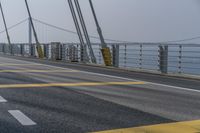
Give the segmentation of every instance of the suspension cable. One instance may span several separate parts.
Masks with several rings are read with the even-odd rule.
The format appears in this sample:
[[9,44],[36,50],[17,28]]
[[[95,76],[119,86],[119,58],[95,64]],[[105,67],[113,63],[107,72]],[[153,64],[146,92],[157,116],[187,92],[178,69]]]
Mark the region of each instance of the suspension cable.
[[[37,22],[45,25],[59,30],[73,34],[77,35],[77,32],[67,29],[56,26],[43,21],[33,18],[32,19]],[[132,42],[124,41],[117,40],[111,39],[105,39],[105,40],[113,42],[124,43],[130,43]],[[88,35],[92,38],[95,39],[99,39],[99,37],[91,35]]]
[[[16,24],[12,25],[13,26],[8,27],[8,30],[11,30],[16,27],[26,22],[28,19],[27,18],[21,21]],[[1,31],[0,30],[0,34],[4,34],[2,33],[6,32],[6,29],[5,29]]]

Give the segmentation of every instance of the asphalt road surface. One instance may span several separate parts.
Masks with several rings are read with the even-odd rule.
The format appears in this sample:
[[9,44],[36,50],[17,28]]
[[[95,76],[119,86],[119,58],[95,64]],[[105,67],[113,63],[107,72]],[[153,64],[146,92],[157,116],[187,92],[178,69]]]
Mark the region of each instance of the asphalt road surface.
[[[125,71],[117,69],[101,68],[99,67],[64,63],[22,58],[0,56],[0,133],[79,133],[92,132],[133,133],[145,133],[144,128],[137,131],[134,128],[150,126],[152,125],[175,124],[172,126],[177,128],[176,124],[183,121],[183,126],[187,121],[195,130],[200,131],[194,125],[200,126],[199,122],[200,116],[200,81],[192,79],[184,79],[172,77],[168,77],[157,75]],[[186,130],[190,133],[190,129]]]

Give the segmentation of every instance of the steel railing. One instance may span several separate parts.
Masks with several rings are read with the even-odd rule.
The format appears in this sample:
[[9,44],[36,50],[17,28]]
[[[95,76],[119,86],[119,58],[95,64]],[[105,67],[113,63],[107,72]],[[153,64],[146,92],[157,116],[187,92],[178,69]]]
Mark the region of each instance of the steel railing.
[[[112,52],[113,62],[113,66],[117,67],[129,69],[146,70],[157,71],[155,72],[166,73],[187,74],[200,75],[200,45],[194,44],[168,44],[146,43],[141,43],[119,44],[114,44],[110,43],[108,45]],[[51,43],[47,44],[41,44],[44,51],[46,59],[58,60],[74,62],[82,62],[82,56],[80,44],[76,43]],[[37,57],[36,46],[35,44],[30,45],[28,44],[12,44],[10,49],[8,44],[0,44],[0,52],[6,54],[11,54],[17,56],[33,57]],[[92,45],[98,64],[103,64],[103,58],[101,52],[101,45],[97,43],[93,43]]]

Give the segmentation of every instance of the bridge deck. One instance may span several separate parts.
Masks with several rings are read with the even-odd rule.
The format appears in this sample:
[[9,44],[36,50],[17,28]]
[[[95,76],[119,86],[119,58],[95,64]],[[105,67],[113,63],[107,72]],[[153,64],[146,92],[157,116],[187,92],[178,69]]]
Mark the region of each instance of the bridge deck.
[[[180,124],[190,126],[184,131],[193,132],[197,132],[197,128],[200,123],[199,121],[193,121],[200,119],[200,81],[193,79],[184,79],[173,77],[165,77],[160,75],[156,75],[136,72],[130,72],[117,69],[102,68],[100,67],[75,64],[71,64],[24,58],[14,57],[13,58],[0,56],[0,63],[0,132],[53,132],[72,132],[76,133],[81,132],[92,132],[103,131],[115,133],[122,132],[143,132],[151,130],[156,132],[171,127],[175,127],[177,131],[183,127],[177,122],[188,121]],[[157,124],[167,124],[165,125],[160,125],[149,127],[148,126]],[[139,130],[134,127],[141,127]]]

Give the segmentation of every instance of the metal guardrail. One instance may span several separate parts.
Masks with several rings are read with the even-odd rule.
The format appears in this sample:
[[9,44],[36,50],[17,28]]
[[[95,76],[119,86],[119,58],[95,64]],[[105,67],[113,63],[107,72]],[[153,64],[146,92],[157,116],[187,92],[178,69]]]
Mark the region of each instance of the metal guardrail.
[[[155,71],[163,73],[167,73],[186,74],[200,75],[200,45],[190,44],[169,44],[163,45],[165,44],[143,43],[134,43],[130,44],[108,44],[108,45],[112,52],[113,62],[113,66],[117,67],[129,69],[148,70]],[[58,60],[76,62],[81,62],[82,54],[80,48],[80,44],[70,43],[66,44],[56,43],[52,43],[48,44],[43,44],[42,47],[44,51],[46,59]],[[11,51],[8,44],[0,44],[0,52],[6,54],[10,54],[18,56],[33,57],[37,57],[36,49],[36,45],[22,44],[12,44]],[[101,51],[100,52],[101,48],[100,44],[92,44],[93,48],[98,64],[103,64],[103,59]]]

